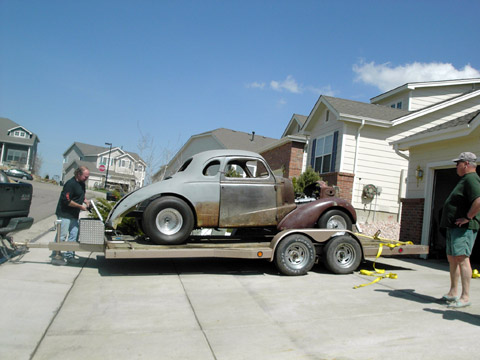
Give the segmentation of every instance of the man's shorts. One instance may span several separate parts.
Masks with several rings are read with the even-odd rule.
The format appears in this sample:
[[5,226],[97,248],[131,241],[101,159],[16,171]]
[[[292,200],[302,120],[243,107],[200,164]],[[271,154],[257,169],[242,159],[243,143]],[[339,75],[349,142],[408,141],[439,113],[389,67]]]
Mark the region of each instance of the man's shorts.
[[469,257],[471,256],[472,251],[475,241],[478,232],[469,229],[461,228],[448,228],[446,236],[446,251],[447,255],[455,256],[459,256],[463,255]]

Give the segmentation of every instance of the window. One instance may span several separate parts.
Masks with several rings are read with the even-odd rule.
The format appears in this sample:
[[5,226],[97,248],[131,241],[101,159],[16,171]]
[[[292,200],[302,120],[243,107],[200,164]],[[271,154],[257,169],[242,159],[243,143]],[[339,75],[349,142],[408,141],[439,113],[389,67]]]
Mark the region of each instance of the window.
[[12,162],[17,162],[26,164],[27,160],[27,151],[25,151],[9,149],[7,152],[7,161]]
[[26,132],[20,130],[16,130],[13,132],[13,136],[15,137],[19,137],[26,138],[27,136]]
[[325,122],[328,122],[329,120],[329,113],[330,113],[328,109],[326,112],[326,115]]
[[402,101],[399,101],[390,105],[392,109],[393,108],[402,109]]
[[219,172],[220,166],[220,161],[216,160],[215,160],[211,162],[204,168],[203,173],[203,175],[208,176],[215,176]]
[[312,146],[311,161],[311,165],[314,170],[319,173],[324,173],[331,172],[335,171],[336,153],[337,144],[338,138],[338,132],[322,137],[317,138],[313,140]]
[[269,178],[269,173],[264,163],[258,160],[245,160],[233,160],[229,162],[226,168],[225,175],[226,177],[233,178],[237,177],[240,178]]

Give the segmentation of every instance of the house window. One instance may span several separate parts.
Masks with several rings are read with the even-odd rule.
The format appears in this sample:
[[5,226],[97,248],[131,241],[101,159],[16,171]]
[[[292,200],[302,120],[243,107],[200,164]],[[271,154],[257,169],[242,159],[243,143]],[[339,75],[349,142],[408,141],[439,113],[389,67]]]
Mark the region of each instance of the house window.
[[329,113],[330,113],[328,109],[326,112],[326,115],[325,122],[328,122],[329,120]]
[[27,151],[23,151],[10,149],[7,152],[7,161],[12,162],[17,162],[21,163],[26,164],[27,160]]
[[402,108],[402,101],[401,101],[391,104],[391,108],[403,109]]
[[333,150],[333,134],[327,136],[318,138],[316,139],[315,158],[315,162],[314,171],[321,173],[325,173],[330,172],[331,168],[331,162]]
[[17,130],[13,132],[13,136],[15,137],[19,137],[26,138],[27,136],[27,135],[24,131],[18,130]]

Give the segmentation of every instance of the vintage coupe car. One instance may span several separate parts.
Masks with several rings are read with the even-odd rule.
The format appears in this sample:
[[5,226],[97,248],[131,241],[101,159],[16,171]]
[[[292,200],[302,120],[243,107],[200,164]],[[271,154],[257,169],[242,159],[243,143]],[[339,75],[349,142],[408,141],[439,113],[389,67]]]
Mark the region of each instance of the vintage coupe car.
[[356,214],[352,205],[343,199],[332,197],[321,198],[314,201],[297,204],[291,180],[274,175],[264,158],[253,152],[237,150],[212,150],[197,154],[187,160],[174,175],[125,195],[112,209],[106,221],[106,226],[115,229],[124,216],[135,216],[146,235],[156,244],[180,244],[187,241],[193,229],[207,228],[248,230],[253,228],[257,230],[266,229],[274,233],[287,229],[328,228],[351,229],[356,220]]

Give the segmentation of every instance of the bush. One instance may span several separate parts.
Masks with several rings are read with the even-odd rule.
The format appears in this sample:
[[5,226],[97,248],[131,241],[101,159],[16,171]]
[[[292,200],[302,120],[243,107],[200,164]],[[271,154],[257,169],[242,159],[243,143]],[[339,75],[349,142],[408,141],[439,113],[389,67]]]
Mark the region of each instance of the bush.
[[[136,223],[136,219],[132,217],[124,217],[121,222],[117,227],[117,229],[120,233],[135,236],[139,236],[144,234],[139,228]],[[101,198],[96,198],[94,201],[99,212],[103,219],[105,220],[112,209],[115,203],[114,202],[110,202],[105,199]],[[98,218],[97,213],[93,212],[88,215],[92,218]]]
[[314,171],[312,167],[308,167],[305,172],[301,174],[298,178],[293,178],[292,181],[294,188],[295,194],[302,194],[304,190],[307,186],[316,182],[322,179],[319,174],[319,173]]

